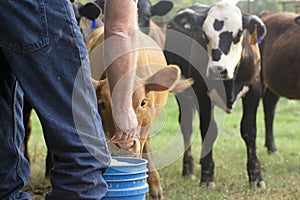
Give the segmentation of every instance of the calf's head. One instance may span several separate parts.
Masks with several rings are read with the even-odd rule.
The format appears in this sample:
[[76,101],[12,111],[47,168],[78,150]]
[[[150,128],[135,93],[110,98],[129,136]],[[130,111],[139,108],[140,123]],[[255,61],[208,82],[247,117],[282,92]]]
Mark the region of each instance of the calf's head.
[[242,57],[243,45],[243,31],[249,31],[253,40],[253,44],[260,40],[266,33],[266,28],[262,21],[257,17],[253,15],[249,15],[241,12],[239,8],[235,5],[222,1],[210,7],[206,6],[207,5],[196,4],[189,8],[179,11],[173,19],[173,23],[182,28],[184,32],[190,32],[202,34],[203,39],[207,42],[204,47],[207,51],[209,58],[206,74],[207,77],[213,79],[221,79],[226,80],[231,79],[235,76],[236,69]]
[[78,1],[74,1],[72,4],[76,19],[82,33],[84,41],[87,41],[92,32],[97,28],[104,25],[100,17],[98,16],[102,13],[103,13],[104,0],[98,0],[93,2],[89,2],[85,4],[83,4]]
[[[180,69],[174,65],[169,66],[161,69],[147,78],[140,78],[137,76],[135,80],[135,89],[132,98],[133,106],[138,122],[138,134],[133,138],[125,142],[131,144],[131,147],[123,143],[115,144],[120,148],[127,147],[124,150],[132,152],[134,156],[139,157],[145,143],[148,137],[149,131],[152,124],[156,117],[164,107],[169,90],[173,90],[177,92],[188,87],[193,83],[189,80],[180,80]],[[93,81],[96,91],[98,107],[98,111],[102,119],[103,126],[106,137],[109,139],[113,136],[116,130],[115,124],[113,119],[111,103],[112,101],[107,78],[99,81]],[[145,70],[141,67],[137,69],[137,74],[139,70]]]

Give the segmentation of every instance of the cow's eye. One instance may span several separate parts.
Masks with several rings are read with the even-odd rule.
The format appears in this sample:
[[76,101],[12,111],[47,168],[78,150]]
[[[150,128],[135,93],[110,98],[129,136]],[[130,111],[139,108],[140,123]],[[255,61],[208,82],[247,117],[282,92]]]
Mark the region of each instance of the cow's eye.
[[145,15],[144,18],[144,20],[149,21],[151,17],[147,15]]
[[145,100],[147,99],[143,99],[141,103],[141,107],[145,107],[147,101]]

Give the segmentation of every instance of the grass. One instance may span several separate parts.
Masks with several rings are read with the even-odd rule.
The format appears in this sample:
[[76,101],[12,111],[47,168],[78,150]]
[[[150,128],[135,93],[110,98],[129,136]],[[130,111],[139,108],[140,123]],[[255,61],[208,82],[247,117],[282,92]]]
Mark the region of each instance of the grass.
[[[300,141],[299,127],[300,117],[300,102],[289,101],[282,98],[279,102],[277,107],[274,127],[276,143],[279,153],[270,155],[267,152],[264,146],[264,127],[262,105],[259,106],[257,121],[257,127],[258,131],[257,140],[257,151],[262,167],[262,173],[267,186],[267,190],[253,189],[248,186],[248,179],[246,169],[246,148],[244,142],[240,136],[239,125],[242,113],[240,101],[232,115],[226,115],[218,109],[216,110],[218,122],[221,131],[215,145],[214,151],[216,188],[212,189],[203,188],[199,187],[199,177],[200,171],[199,158],[201,146],[200,134],[198,128],[199,123],[196,119],[194,122],[194,131],[192,149],[195,165],[195,180],[190,177],[184,179],[181,175],[182,165],[182,156],[183,142],[178,123],[178,109],[174,96],[170,94],[168,103],[159,119],[155,123],[152,129],[151,138],[151,145],[154,159],[159,170],[165,199],[176,200],[183,200],[206,199],[216,200],[223,199],[244,199],[248,200],[257,199],[261,200],[268,199],[300,199],[300,145],[298,145]],[[30,149],[32,161],[31,178],[30,182],[26,190],[31,192],[33,199],[43,199],[43,196],[50,186],[49,181],[44,178],[44,160],[46,152],[42,135],[42,131],[35,114],[32,115],[33,125],[33,132],[30,141]]]

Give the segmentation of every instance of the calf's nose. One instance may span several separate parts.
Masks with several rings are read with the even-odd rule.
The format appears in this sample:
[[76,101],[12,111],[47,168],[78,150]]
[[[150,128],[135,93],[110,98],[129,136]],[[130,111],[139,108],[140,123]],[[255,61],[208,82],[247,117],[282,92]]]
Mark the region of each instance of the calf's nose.
[[228,75],[228,73],[227,69],[222,66],[211,66],[213,67],[209,67],[208,74],[208,78],[215,79],[227,79]]

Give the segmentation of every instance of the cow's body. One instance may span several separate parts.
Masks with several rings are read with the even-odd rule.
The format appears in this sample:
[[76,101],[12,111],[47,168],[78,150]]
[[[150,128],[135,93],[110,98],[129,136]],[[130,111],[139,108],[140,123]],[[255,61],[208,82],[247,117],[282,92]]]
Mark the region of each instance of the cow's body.
[[[140,157],[141,153],[144,158],[148,160],[148,180],[150,188],[150,193],[153,198],[162,198],[162,189],[160,184],[159,175],[154,165],[151,157],[149,135],[150,131],[150,127],[162,110],[166,103],[169,91],[171,89],[175,91],[181,90],[191,85],[190,80],[180,80],[180,69],[174,65],[167,65],[166,60],[162,51],[159,47],[150,37],[139,31],[138,32],[139,47],[137,48],[138,54],[138,59],[135,82],[135,90],[132,97],[133,105],[138,121],[139,132],[137,137],[129,140],[135,142],[132,147],[133,156]],[[115,134],[115,127],[111,109],[111,97],[107,78],[104,78],[95,84],[99,110],[102,120],[105,134],[108,140]],[[88,43],[87,47],[89,51],[91,67],[95,66],[103,73],[105,73],[104,59],[98,59],[92,55],[103,55],[103,29],[97,29],[90,37],[91,42]],[[110,149],[112,154],[119,155],[119,151],[114,152],[115,149]]]
[[165,41],[165,34],[162,28],[159,27],[156,23],[151,20],[150,21],[149,26],[150,24],[149,30],[150,28],[148,35],[158,44],[161,49],[165,48],[164,47]]
[[[264,25],[254,16],[242,14],[236,7],[230,7],[231,12],[225,11],[223,16],[219,13],[218,8],[227,9],[227,5],[221,5],[210,7],[200,4],[196,4],[179,12],[169,24],[166,35],[166,41],[165,54],[169,64],[176,64],[180,66],[182,73],[185,78],[193,78],[195,82],[192,86],[193,90],[188,90],[176,96],[180,110],[180,116],[179,120],[184,138],[185,146],[185,150],[183,162],[183,175],[192,174],[194,167],[190,144],[191,137],[193,130],[192,125],[193,113],[196,108],[200,117],[200,130],[203,142],[200,161],[201,167],[201,185],[208,186],[214,186],[214,163],[212,155],[212,147],[218,133],[217,125],[213,117],[213,109],[215,104],[230,114],[238,97],[242,97],[243,101],[243,116],[241,122],[241,134],[247,146],[247,154],[248,158],[247,167],[250,183],[265,187],[261,174],[260,164],[257,158],[255,142],[256,134],[256,111],[258,106],[260,95],[260,57],[258,45],[253,43],[253,35],[263,36],[265,33]],[[238,13],[234,20],[241,18],[240,21],[234,22],[237,27],[230,31],[231,24],[225,28],[226,20],[229,19],[226,15],[234,12]],[[226,56],[236,56],[229,54],[231,50],[236,51],[231,53],[237,55],[237,58],[227,60]],[[253,31],[253,25],[259,27],[259,30]],[[213,9],[217,10],[214,14],[219,15],[214,19]],[[230,64],[233,60],[237,60],[235,64]],[[212,36],[221,35],[217,39]],[[224,41],[225,35],[229,36]],[[178,43],[175,46],[174,40]],[[210,21],[205,22],[206,18]],[[221,43],[225,41],[226,45]],[[226,19],[222,19],[225,15]],[[181,52],[177,50],[181,48]]]
[[261,16],[268,30],[268,33],[264,39],[261,46],[262,62],[262,75],[265,88],[263,96],[263,101],[265,116],[266,138],[266,142],[265,144],[269,152],[274,152],[277,150],[275,145],[273,133],[273,124],[276,105],[281,95],[282,96],[291,99],[300,99],[300,27],[297,23],[299,19],[296,14],[288,13],[266,13]]

